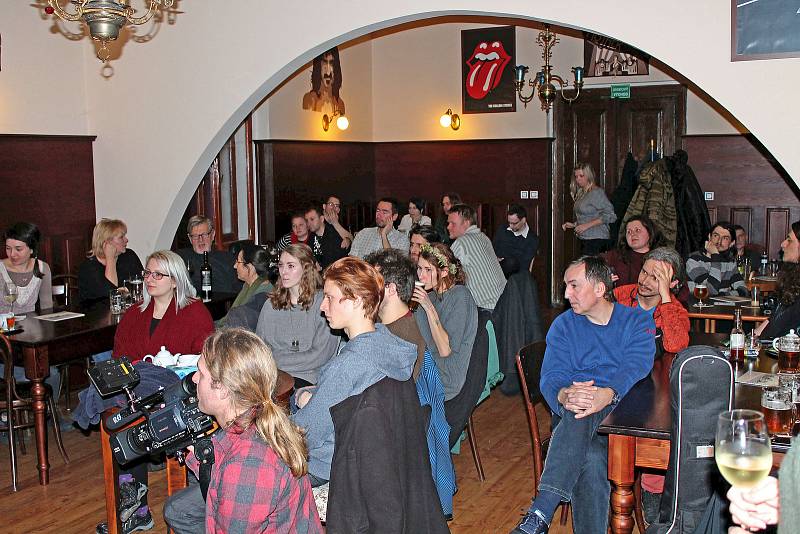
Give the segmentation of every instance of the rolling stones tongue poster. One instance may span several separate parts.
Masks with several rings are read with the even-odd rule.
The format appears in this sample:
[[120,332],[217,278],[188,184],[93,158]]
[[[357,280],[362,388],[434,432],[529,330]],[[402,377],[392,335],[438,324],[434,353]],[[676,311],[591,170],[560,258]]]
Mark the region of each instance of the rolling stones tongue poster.
[[467,30],[462,30],[461,35],[462,57],[462,113],[481,113],[512,112],[516,110],[516,97],[514,83],[515,26],[508,26]]

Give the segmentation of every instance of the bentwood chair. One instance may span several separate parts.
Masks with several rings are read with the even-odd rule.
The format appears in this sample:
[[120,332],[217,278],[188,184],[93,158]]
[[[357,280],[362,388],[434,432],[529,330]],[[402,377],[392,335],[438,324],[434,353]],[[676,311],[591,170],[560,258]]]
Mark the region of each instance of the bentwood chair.
[[[54,307],[66,307],[71,305],[77,303],[78,291],[78,280],[77,276],[69,274],[61,274],[52,276],[52,291]],[[64,407],[69,412],[72,391],[70,377],[70,368],[73,363],[67,363],[58,366],[61,372],[62,381],[60,391],[53,393],[59,398],[62,392],[64,393]],[[88,369],[90,363],[87,357],[84,362],[84,370]]]
[[[12,485],[13,491],[17,491],[17,464],[16,451],[17,443],[20,437],[19,431],[34,428],[33,418],[29,416],[33,410],[33,400],[31,394],[29,382],[17,383],[14,377],[14,369],[12,351],[8,338],[0,334],[0,361],[4,366],[3,380],[0,384],[0,431],[6,432],[8,437],[12,476]],[[57,445],[64,462],[68,464],[69,460],[63,444],[59,423],[58,415],[50,386],[44,383],[46,390],[46,408],[50,413]],[[24,440],[19,442],[24,454]]]

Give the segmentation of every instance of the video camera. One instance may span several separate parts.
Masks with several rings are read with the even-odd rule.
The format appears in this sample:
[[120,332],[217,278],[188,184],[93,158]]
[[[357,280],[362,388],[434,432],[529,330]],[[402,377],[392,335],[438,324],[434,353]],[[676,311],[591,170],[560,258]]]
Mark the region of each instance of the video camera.
[[99,363],[89,371],[89,378],[102,396],[125,392],[128,399],[127,407],[106,419],[105,424],[108,431],[113,432],[142,417],[144,421],[112,435],[110,439],[111,449],[118,463],[123,464],[144,456],[164,452],[168,455],[176,454],[182,459],[181,451],[207,435],[214,425],[213,419],[199,410],[196,386],[192,380],[193,373],[166,388],[161,388],[155,393],[143,398],[136,397],[132,390],[139,382],[140,376],[128,359],[124,357]]

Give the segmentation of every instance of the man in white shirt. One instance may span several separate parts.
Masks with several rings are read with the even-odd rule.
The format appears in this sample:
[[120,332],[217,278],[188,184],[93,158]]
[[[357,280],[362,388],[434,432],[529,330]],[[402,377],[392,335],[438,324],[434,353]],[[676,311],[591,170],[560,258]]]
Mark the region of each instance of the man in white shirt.
[[526,270],[530,271],[532,263],[537,251],[539,242],[538,236],[533,232],[527,222],[527,212],[523,206],[516,204],[511,204],[507,212],[507,225],[500,226],[495,234],[493,243],[496,254],[506,277],[520,270]]
[[362,259],[369,254],[376,251],[395,248],[407,255],[409,248],[409,240],[406,234],[395,229],[393,225],[398,217],[398,201],[393,198],[383,198],[378,201],[376,209],[376,227],[367,227],[357,233],[350,250],[350,256],[354,256]]

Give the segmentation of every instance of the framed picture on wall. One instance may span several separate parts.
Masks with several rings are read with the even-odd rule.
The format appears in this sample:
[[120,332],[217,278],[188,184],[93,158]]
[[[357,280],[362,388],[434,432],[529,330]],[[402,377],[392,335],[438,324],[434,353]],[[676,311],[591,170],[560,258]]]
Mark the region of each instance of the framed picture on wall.
[[736,61],[800,57],[800,0],[743,1],[731,0],[731,7],[731,60]]
[[613,39],[592,34],[584,33],[584,77],[625,76],[648,75],[649,71],[649,56],[636,49]]
[[506,26],[465,30],[461,30],[462,80],[462,113],[485,113],[512,112],[516,110],[516,95],[514,85],[515,26]]

